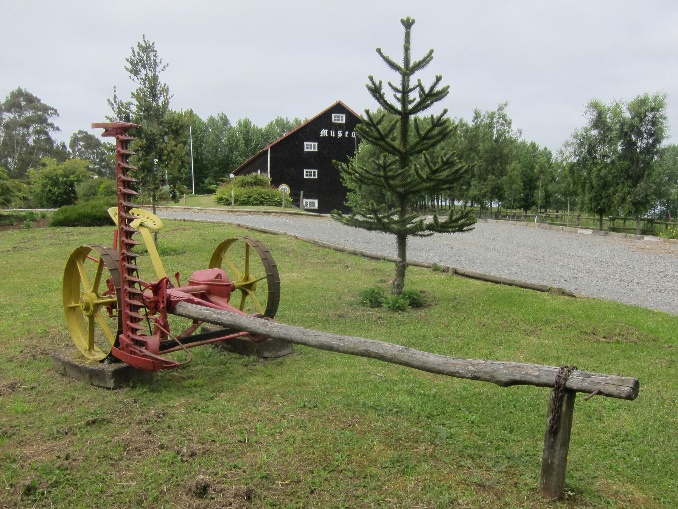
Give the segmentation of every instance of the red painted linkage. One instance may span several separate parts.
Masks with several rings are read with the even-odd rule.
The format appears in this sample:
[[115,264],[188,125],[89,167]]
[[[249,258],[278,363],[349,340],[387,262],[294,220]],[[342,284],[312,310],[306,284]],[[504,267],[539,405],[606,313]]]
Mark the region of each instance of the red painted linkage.
[[122,330],[118,332],[118,343],[112,347],[112,355],[131,365],[153,371],[164,368],[175,367],[178,363],[168,359],[149,357],[147,353],[158,354],[160,339],[157,334],[145,335],[145,304],[136,260],[137,256],[132,249],[141,243],[133,239],[133,235],[139,231],[131,226],[131,222],[137,218],[129,212],[134,205],[131,200],[138,194],[131,186],[137,180],[129,174],[137,168],[129,164],[129,157],[134,154],[129,148],[130,144],[135,138],[128,135],[128,131],[139,127],[138,124],[118,122],[92,124],[92,128],[105,128],[103,136],[116,137],[116,163],[118,224],[114,246],[120,255],[121,276],[120,287],[120,310]]

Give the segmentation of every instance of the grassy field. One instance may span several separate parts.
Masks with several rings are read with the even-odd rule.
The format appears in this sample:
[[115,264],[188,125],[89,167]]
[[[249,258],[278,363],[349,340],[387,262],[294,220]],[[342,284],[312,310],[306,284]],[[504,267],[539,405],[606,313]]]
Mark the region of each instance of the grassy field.
[[194,361],[182,370],[158,373],[151,382],[113,391],[95,388],[59,375],[51,369],[50,353],[70,345],[61,303],[61,277],[68,256],[79,244],[109,244],[113,228],[40,228],[0,231],[0,445],[0,507],[363,508],[673,508],[678,506],[676,447],[678,422],[677,349],[678,316],[603,301],[568,298],[468,280],[418,268],[408,269],[408,287],[425,291],[430,305],[402,313],[360,307],[356,302],[359,289],[388,283],[393,265],[327,250],[278,235],[267,235],[222,225],[167,221],[159,245],[168,273],[182,272],[183,280],[194,270],[206,268],[213,248],[228,236],[251,234],[268,245],[280,268],[283,295],[277,319],[285,323],[392,342],[450,356],[577,366],[583,370],[639,377],[641,384],[639,399],[630,402],[601,397],[577,399],[564,500],[549,504],[540,498],[538,486],[549,389],[529,387],[501,388],[490,384],[437,376],[375,361],[297,346],[292,356],[267,361],[226,353],[212,346],[193,349]]

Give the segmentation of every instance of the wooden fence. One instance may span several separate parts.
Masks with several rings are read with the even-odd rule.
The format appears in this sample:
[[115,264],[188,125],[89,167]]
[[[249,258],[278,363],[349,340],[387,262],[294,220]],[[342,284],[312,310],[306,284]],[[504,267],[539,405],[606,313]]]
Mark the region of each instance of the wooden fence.
[[[519,211],[500,210],[491,212],[485,210],[477,216],[481,218],[489,218],[499,220],[542,223],[558,226],[593,229],[599,229],[600,223],[599,218],[580,214],[569,214],[565,212],[546,212],[538,214]],[[651,218],[641,218],[641,235],[665,236],[671,238],[678,230],[678,222]],[[636,235],[636,218],[621,216],[604,216],[603,221],[603,230],[608,231]]]

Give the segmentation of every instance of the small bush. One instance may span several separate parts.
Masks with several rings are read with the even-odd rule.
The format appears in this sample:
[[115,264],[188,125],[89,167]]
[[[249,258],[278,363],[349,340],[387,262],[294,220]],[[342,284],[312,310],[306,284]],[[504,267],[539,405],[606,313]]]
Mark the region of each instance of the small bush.
[[673,226],[669,226],[665,232],[660,232],[658,237],[670,239],[674,239],[678,238],[678,227]]
[[409,304],[407,299],[401,295],[394,295],[386,298],[384,302],[384,307],[385,307],[392,311],[404,311],[408,309]]
[[247,174],[249,175],[239,176],[232,181],[227,181],[218,188],[215,194],[215,200],[218,204],[227,205],[231,205],[232,201],[236,206],[282,206],[282,194],[276,189],[271,187],[270,180],[267,176],[259,174]]
[[64,206],[60,208],[52,215],[50,226],[64,226],[68,227],[83,226],[109,226],[113,224],[107,210],[111,206],[109,201],[98,200],[96,201],[89,201],[73,205]]
[[359,295],[360,303],[364,306],[371,308],[383,307],[386,297],[383,290],[375,287],[371,287],[361,291]]
[[422,307],[426,304],[425,299],[419,291],[410,289],[403,290],[402,296],[408,303],[409,307],[417,308]]
[[[239,187],[242,188],[249,188],[253,187],[270,188],[271,186],[271,179],[265,175],[253,173],[254,174],[250,174],[236,177],[235,181],[236,189]],[[230,187],[230,183],[226,185]]]
[[24,220],[24,215],[20,213],[2,213],[0,216],[0,226],[12,226],[16,225]]
[[[235,205],[240,206],[282,206],[282,197],[280,192],[273,188],[251,187],[240,188],[236,187],[234,199]],[[219,204],[226,205],[230,205],[232,200],[231,190],[231,186],[221,186],[215,195],[215,201]]]
[[15,226],[19,224],[22,224],[24,228],[30,228],[34,222],[47,216],[46,212],[26,211],[16,211],[18,212],[4,213],[0,213],[0,226]]
[[373,308],[385,307],[393,311],[404,311],[409,307],[423,307],[426,303],[424,298],[419,291],[413,290],[404,290],[402,294],[397,296],[393,295],[387,296],[382,288],[373,287],[360,291],[359,298],[360,304],[366,307]]

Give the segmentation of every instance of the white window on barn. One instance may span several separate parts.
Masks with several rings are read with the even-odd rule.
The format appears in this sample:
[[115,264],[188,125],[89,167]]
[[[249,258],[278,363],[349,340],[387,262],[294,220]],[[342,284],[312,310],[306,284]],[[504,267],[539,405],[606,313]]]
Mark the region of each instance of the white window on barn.
[[316,169],[304,169],[304,178],[318,178],[318,170]]
[[304,210],[318,209],[318,200],[316,199],[304,199],[303,202],[303,206]]
[[332,114],[332,122],[335,123],[345,123],[345,114]]
[[304,145],[304,151],[317,151],[318,149],[318,143],[316,142],[305,142]]

